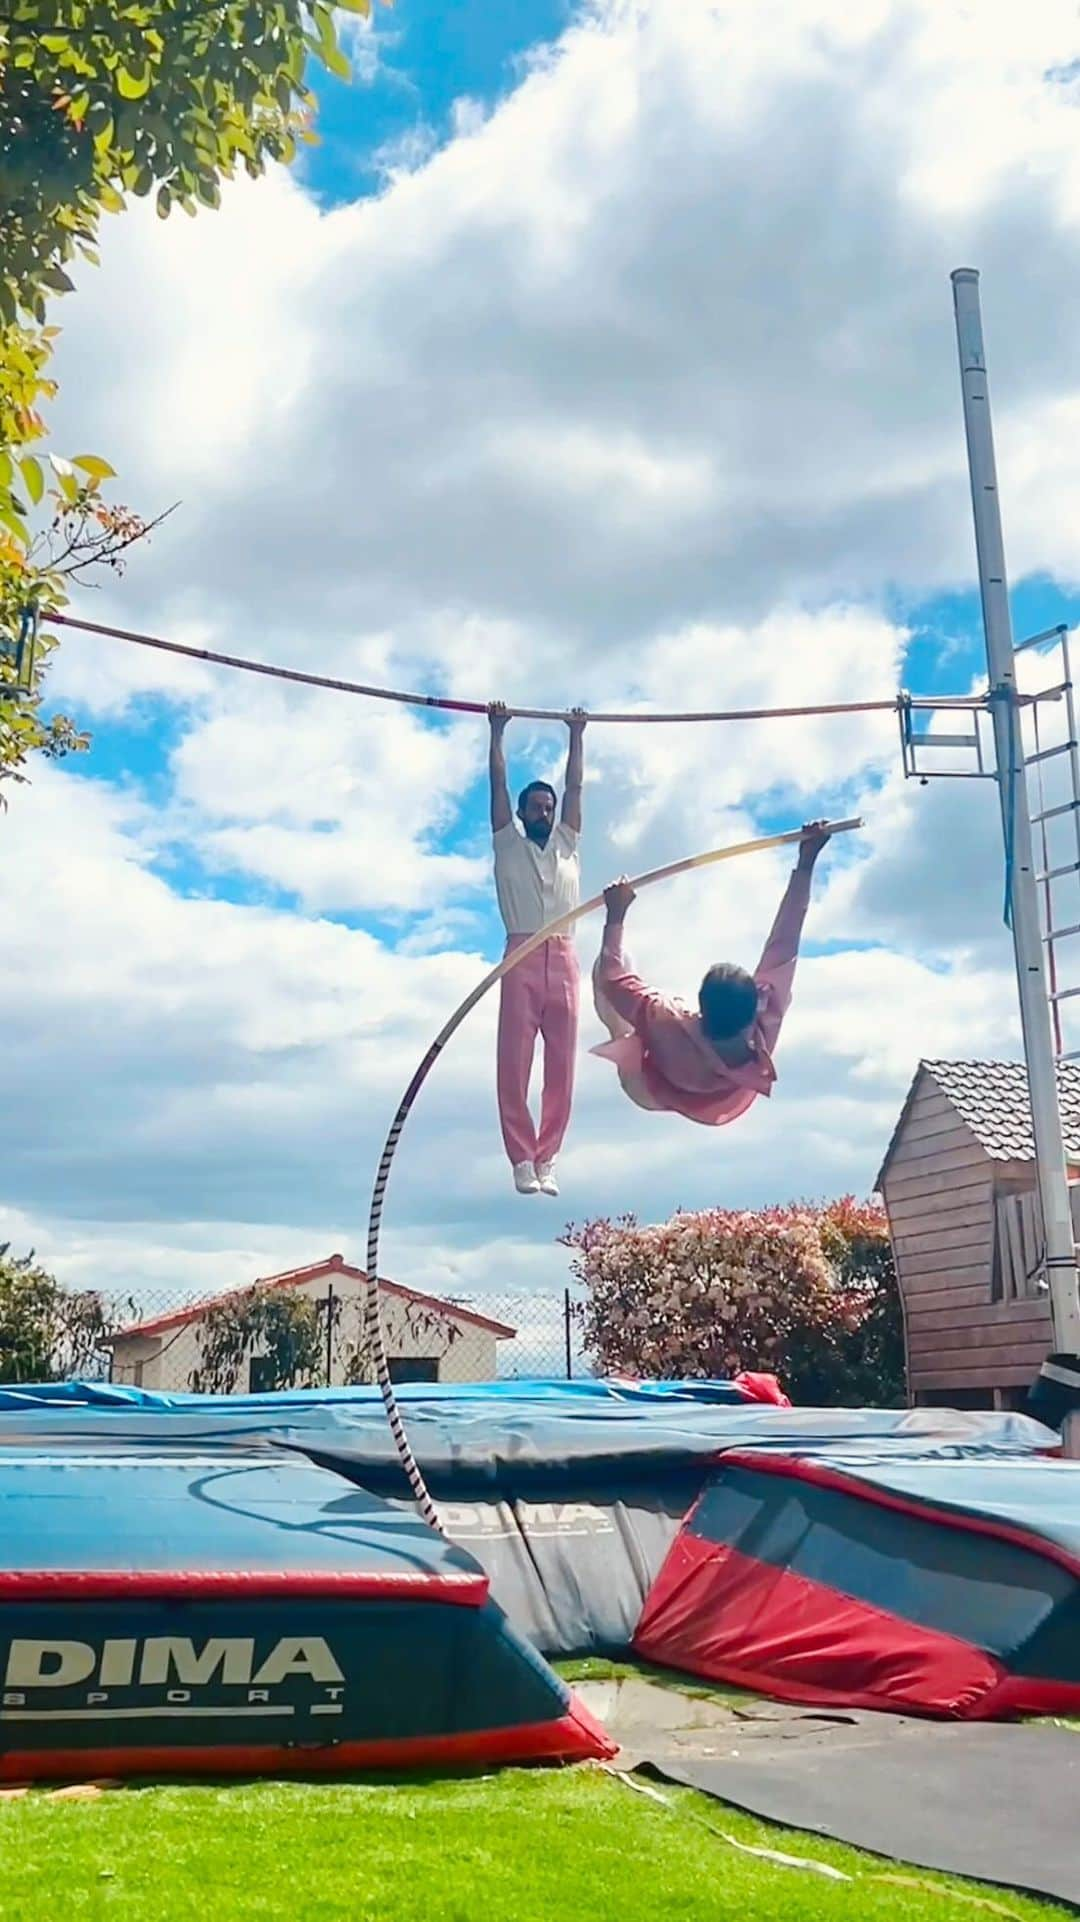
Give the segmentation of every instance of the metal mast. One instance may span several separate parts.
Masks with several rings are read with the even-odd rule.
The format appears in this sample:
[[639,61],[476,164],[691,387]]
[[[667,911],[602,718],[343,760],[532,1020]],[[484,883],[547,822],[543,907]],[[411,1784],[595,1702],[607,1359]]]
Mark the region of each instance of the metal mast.
[[1080,1312],[1076,1258],[1036,880],[1024,749],[1017,698],[1014,644],[1006,575],[977,271],[960,268],[952,277],[981,598],[1004,838],[1010,912],[1034,1138],[1037,1183],[1043,1221],[1055,1354],[1043,1369],[1047,1386],[1080,1390],[1080,1373],[1066,1364],[1080,1354]]

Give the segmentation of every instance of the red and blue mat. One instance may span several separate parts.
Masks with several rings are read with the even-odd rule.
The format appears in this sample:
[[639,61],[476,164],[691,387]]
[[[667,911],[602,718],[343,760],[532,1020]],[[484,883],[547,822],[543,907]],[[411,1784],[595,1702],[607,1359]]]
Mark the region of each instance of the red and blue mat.
[[487,1577],[471,1556],[441,1539],[417,1519],[308,1462],[264,1453],[98,1449],[90,1443],[0,1450],[0,1490],[5,1526],[0,1557],[0,1777],[8,1780],[81,1775],[276,1773],[585,1759],[611,1755],[614,1745],[489,1597]]
[[634,1639],[635,1652],[650,1660],[793,1701],[966,1718],[1080,1713],[1080,1464],[1025,1458],[908,1460],[848,1452],[830,1457],[740,1450],[727,1454],[688,1517],[649,1593]]
[[425,1527],[406,1500],[380,1403],[368,1390],[225,1398],[166,1396],[77,1384],[0,1392],[0,1776],[11,1779],[88,1774],[272,1772],[474,1765],[607,1756],[613,1746],[543,1659],[543,1653],[626,1652],[787,1698],[962,1717],[1080,1710],[1080,1468],[1046,1459],[1059,1438],[1022,1416],[937,1411],[793,1410],[720,1384],[510,1383],[405,1389],[409,1429],[449,1540]]
[[[477,1558],[491,1581],[492,1595],[527,1642],[547,1655],[625,1653],[669,1548],[721,1455],[732,1449],[835,1453],[852,1447],[917,1458],[1010,1456],[1058,1447],[1059,1438],[1021,1414],[940,1410],[796,1409],[759,1397],[765,1382],[520,1381],[477,1384],[408,1384],[398,1388],[410,1439],[448,1536]],[[101,1452],[145,1446],[158,1450],[223,1450],[256,1446],[308,1459],[381,1497],[412,1503],[377,1390],[354,1388],[221,1397],[163,1394],[114,1384],[69,1384],[0,1388],[0,1447],[97,1443]]]

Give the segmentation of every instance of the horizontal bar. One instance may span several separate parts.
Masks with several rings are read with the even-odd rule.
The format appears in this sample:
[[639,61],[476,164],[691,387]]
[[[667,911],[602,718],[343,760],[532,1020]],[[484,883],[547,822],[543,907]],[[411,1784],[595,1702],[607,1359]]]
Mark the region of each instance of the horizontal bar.
[[928,733],[912,733],[909,737],[910,744],[913,748],[924,747],[973,747],[978,748],[980,744],[978,736],[974,734],[966,735],[952,735]]
[[1048,870],[1037,872],[1034,877],[1036,882],[1042,884],[1075,872],[1080,872],[1080,861],[1062,865]]
[[1062,990],[1058,990],[1051,993],[1048,998],[1054,1003],[1073,998],[1080,995],[1080,986]]
[[1038,753],[1025,757],[1024,766],[1029,767],[1056,757],[1078,747],[1078,741],[1070,739],[1056,747],[1044,750]]
[[1067,1062],[1080,1059],[1080,1050],[1073,1050],[1068,1052],[1059,1054],[1056,1059],[1060,1062]]
[[971,771],[931,769],[910,764],[905,770],[905,778],[914,778],[928,782],[949,779],[965,780],[996,779],[994,772],[988,769],[976,769]]
[[[965,696],[920,697],[904,693],[898,697],[897,706],[918,711],[929,711],[952,712],[987,711],[987,693]],[[1024,703],[1029,703],[1031,697],[1022,694],[1019,699]]]
[[1074,812],[1080,807],[1080,800],[1075,799],[1068,802],[1034,813],[1030,817],[1032,824],[1039,823]]
[[1050,945],[1057,941],[1080,935],[1080,923],[1057,929],[1050,929],[1042,938],[1045,944]]
[[1060,623],[1015,644],[1013,652],[1018,654],[1028,649],[1054,639],[1058,639],[1069,631],[1067,623]]
[[[301,685],[416,707],[487,717],[491,701],[470,700],[384,688],[315,674],[245,657],[238,657],[52,611],[42,611],[42,619],[48,624],[115,639],[174,655]],[[865,713],[902,713],[906,708],[974,710],[985,709],[985,696],[964,696],[915,699],[902,693],[879,699],[778,708],[677,712],[623,711],[586,714],[587,721],[627,724],[767,720]],[[542,709],[509,705],[510,717],[565,722],[572,717],[569,709]],[[1028,696],[1017,695],[1018,705],[1027,704]]]
[[1045,700],[1057,701],[1072,689],[1074,683],[1068,679],[1062,682],[1030,694],[1027,698],[1030,704],[1034,706]]

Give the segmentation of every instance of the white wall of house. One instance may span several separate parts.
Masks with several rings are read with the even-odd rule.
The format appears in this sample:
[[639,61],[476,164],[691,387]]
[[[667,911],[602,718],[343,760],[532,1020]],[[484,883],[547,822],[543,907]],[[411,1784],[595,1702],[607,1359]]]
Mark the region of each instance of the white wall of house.
[[[413,1306],[385,1289],[380,1296],[386,1351],[391,1360],[433,1363],[438,1381],[475,1381],[493,1379],[497,1372],[496,1338],[491,1332],[455,1316],[451,1304],[438,1314]],[[167,1392],[188,1390],[201,1362],[198,1319],[164,1330],[160,1335],[121,1337],[114,1344],[112,1380]],[[332,1349],[331,1383],[339,1384],[344,1380],[349,1352],[359,1337],[364,1284],[352,1276],[336,1273],[298,1283],[290,1290],[325,1304],[330,1289],[340,1306]],[[252,1355],[250,1351],[237,1381],[235,1393],[248,1393]],[[327,1378],[323,1367],[318,1376],[320,1384]]]

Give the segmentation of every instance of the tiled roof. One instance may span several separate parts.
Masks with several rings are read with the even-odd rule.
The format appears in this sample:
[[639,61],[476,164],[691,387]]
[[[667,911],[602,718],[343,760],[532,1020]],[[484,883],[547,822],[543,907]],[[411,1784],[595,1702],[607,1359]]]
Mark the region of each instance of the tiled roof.
[[[878,1180],[879,1187],[902,1130],[916,1088],[924,1072],[931,1076],[990,1159],[1004,1161],[1031,1161],[1034,1155],[1026,1070],[1022,1063],[1008,1062],[923,1060],[895,1128]],[[1071,1161],[1080,1162],[1080,1063],[1061,1063],[1058,1070],[1058,1085],[1066,1152]]]
[[[359,1281],[366,1281],[365,1272],[346,1262],[341,1254],[335,1253],[328,1258],[305,1267],[258,1279],[234,1289],[201,1299],[173,1312],[125,1326],[108,1338],[106,1346],[133,1337],[155,1336],[199,1319],[210,1309],[233,1294],[243,1294],[253,1286],[276,1289],[293,1287],[338,1274]],[[420,1306],[425,1312],[451,1320],[461,1321],[494,1335],[497,1340],[516,1338],[515,1328],[479,1313],[474,1309],[380,1278],[379,1287],[381,1292]]]
[[[1022,1063],[925,1061],[924,1065],[991,1158],[1005,1160],[1032,1160],[1034,1155],[1026,1069]],[[1066,1151],[1070,1158],[1080,1158],[1080,1062],[1059,1064],[1058,1087]]]

